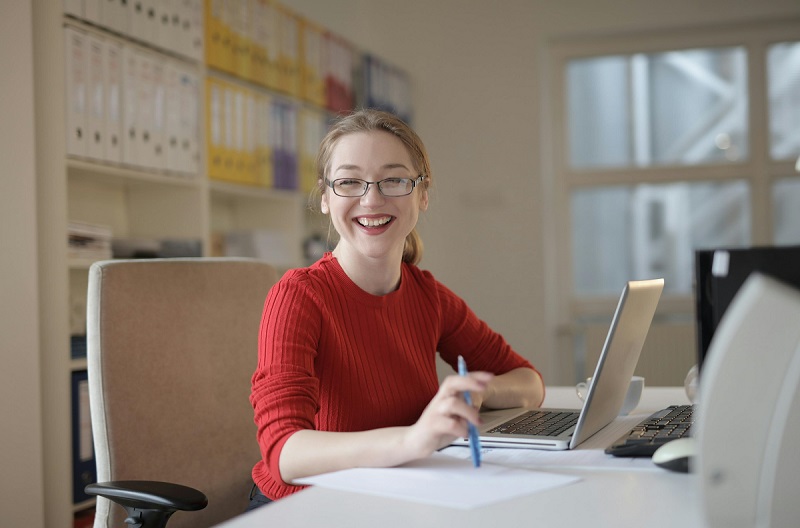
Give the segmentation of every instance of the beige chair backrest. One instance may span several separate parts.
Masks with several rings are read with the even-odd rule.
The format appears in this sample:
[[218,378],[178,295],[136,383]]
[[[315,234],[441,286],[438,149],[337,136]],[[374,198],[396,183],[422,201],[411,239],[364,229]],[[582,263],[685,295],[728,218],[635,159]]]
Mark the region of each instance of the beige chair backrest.
[[[176,512],[169,522],[170,528],[209,526],[244,512],[252,483],[250,471],[260,456],[249,398],[250,378],[256,366],[259,323],[266,294],[277,279],[276,271],[268,264],[250,259],[201,258],[107,261],[93,264],[89,273],[87,332],[90,401],[98,481],[121,480],[161,480],[198,488],[208,496],[209,506],[200,512]],[[123,528],[124,509],[99,497],[94,528]]]

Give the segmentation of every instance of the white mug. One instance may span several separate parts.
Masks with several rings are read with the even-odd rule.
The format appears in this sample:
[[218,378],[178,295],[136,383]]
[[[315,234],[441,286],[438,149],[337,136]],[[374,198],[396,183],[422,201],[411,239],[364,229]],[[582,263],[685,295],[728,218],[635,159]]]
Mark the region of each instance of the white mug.
[[684,381],[684,386],[687,397],[691,403],[695,403],[697,393],[698,373],[698,365],[694,364],[690,369],[687,374]]
[[[640,400],[645,385],[645,381],[644,377],[638,376],[632,376],[622,407],[618,415],[626,415],[636,408]],[[591,383],[592,378],[590,377],[584,382],[579,382],[576,386],[576,392],[579,398],[584,401],[588,393],[588,388]]]

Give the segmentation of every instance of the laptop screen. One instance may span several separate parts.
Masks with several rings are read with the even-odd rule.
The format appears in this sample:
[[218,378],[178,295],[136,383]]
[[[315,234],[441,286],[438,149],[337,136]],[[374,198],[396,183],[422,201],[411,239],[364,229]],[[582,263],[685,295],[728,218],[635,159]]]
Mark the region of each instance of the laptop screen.
[[715,331],[722,317],[736,294],[751,272],[758,271],[800,289],[800,246],[764,246],[766,247],[708,249],[695,251],[695,298],[696,308],[698,368],[702,369],[702,365]]

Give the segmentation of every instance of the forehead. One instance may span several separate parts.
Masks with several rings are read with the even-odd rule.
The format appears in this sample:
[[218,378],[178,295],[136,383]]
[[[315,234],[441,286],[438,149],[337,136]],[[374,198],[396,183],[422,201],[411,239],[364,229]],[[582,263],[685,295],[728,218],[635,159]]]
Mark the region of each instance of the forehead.
[[351,168],[370,169],[378,168],[388,165],[403,165],[410,169],[414,166],[408,150],[400,139],[390,133],[382,131],[368,131],[348,134],[339,138],[332,152],[331,161],[331,168],[335,171],[342,166],[354,166]]

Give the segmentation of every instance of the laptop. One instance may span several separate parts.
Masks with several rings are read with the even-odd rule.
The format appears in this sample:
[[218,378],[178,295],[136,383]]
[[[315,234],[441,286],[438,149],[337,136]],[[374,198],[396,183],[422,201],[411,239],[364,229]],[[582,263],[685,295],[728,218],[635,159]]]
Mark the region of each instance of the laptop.
[[[551,450],[564,450],[573,449],[609,424],[618,416],[664,286],[664,279],[628,281],[620,296],[608,333],[583,405],[582,409],[515,409],[511,415],[505,414],[482,425],[479,429],[481,445],[487,447],[506,447]],[[467,437],[454,440],[453,445],[468,445]]]

